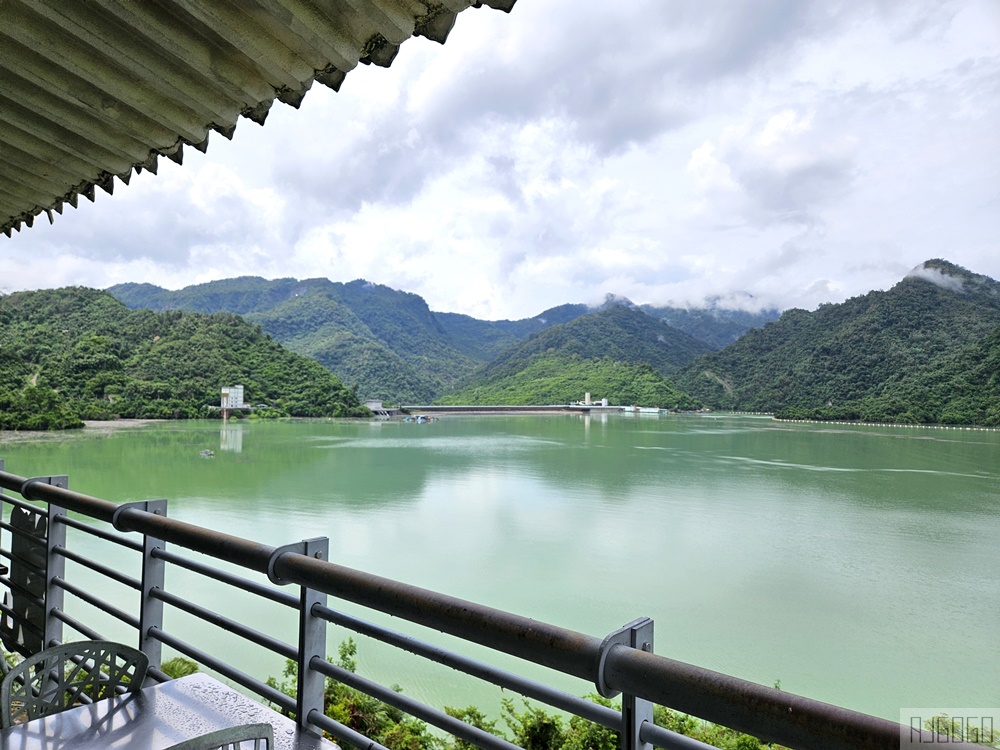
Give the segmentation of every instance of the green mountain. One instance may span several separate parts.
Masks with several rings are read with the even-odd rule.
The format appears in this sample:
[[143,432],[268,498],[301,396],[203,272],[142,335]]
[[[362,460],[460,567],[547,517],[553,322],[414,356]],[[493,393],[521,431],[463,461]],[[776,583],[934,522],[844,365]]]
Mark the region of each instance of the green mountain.
[[523,369],[526,362],[544,356],[557,355],[587,359],[602,359],[606,357],[618,361],[647,364],[663,374],[669,374],[701,355],[711,351],[707,345],[637,309],[621,305],[612,305],[599,311],[576,318],[567,323],[551,326],[505,351],[474,375],[477,381],[510,375]]
[[833,420],[852,420],[914,424],[931,423],[1000,426],[1000,326],[973,347],[964,347],[952,357],[939,359],[924,372],[905,375],[881,393],[843,404],[813,408],[787,407],[776,412],[776,417],[788,419]]
[[702,405],[690,396],[678,390],[661,374],[645,363],[633,363],[614,360],[610,358],[590,359],[560,355],[538,357],[525,363],[524,368],[504,377],[476,382],[457,392],[441,398],[436,403],[470,405],[525,405],[566,404],[580,400],[589,391],[596,399],[605,398],[613,405],[638,404],[681,410],[697,409]]
[[607,397],[611,403],[674,406],[683,402],[682,408],[692,408],[697,402],[674,389],[664,376],[709,350],[707,346],[637,309],[621,305],[611,305],[603,309],[548,328],[509,349],[474,374],[461,390],[440,398],[437,403],[487,404],[564,403],[578,400],[588,391],[596,398]]
[[171,311],[131,310],[108,293],[77,286],[63,289],[22,292],[0,297],[0,346],[4,355],[0,369],[0,426],[5,429],[45,429],[78,425],[82,419],[139,418],[186,418],[207,415],[206,405],[219,405],[222,386],[242,384],[248,403],[266,403],[276,412],[297,416],[360,416],[368,413],[351,391],[319,364],[282,348],[255,325],[232,313],[202,314]]
[[640,309],[652,316],[682,331],[704,343],[714,350],[720,350],[733,343],[749,330],[760,327],[779,318],[780,314],[776,309],[767,309],[755,312],[738,309],[719,308],[717,300],[708,300],[708,305],[703,308],[680,308],[665,306],[642,305]]
[[[317,360],[348,384],[358,384],[363,396],[403,403],[426,403],[461,386],[479,366],[506,356],[506,351],[532,336],[595,312],[595,308],[580,304],[563,304],[522,320],[483,321],[461,314],[432,312],[421,297],[362,280],[342,284],[323,279],[298,280],[289,278],[270,281],[256,277],[239,277],[169,291],[149,284],[122,284],[107,290],[133,308],[181,309],[199,312],[229,311],[244,315],[293,351]],[[652,316],[676,322],[675,328],[692,331],[712,349],[720,348],[744,330],[773,318],[769,313],[745,313],[712,308],[704,312],[652,306],[647,310]],[[662,363],[664,353],[644,346],[641,355],[619,351],[584,354],[647,362],[664,372],[674,366]],[[601,309],[625,306],[637,309],[630,301],[609,296]]]
[[510,321],[490,321],[480,320],[463,314],[434,312],[435,317],[455,348],[480,362],[490,361],[507,348],[517,343],[522,337],[500,324]]
[[347,383],[358,384],[364,396],[405,403],[426,402],[475,369],[481,361],[460,340],[457,346],[420,296],[361,280],[344,284],[322,279],[297,280],[289,278],[270,281],[253,276],[209,282],[172,291],[146,284],[122,284],[107,290],[132,308],[181,309],[207,312],[225,310],[244,315],[290,349],[317,361]]
[[312,279],[300,281],[293,278],[266,280],[260,277],[244,276],[194,285],[173,292],[151,284],[126,283],[110,287],[107,291],[133,309],[148,308],[157,311],[180,309],[201,313],[230,312],[242,315],[269,310],[290,299],[322,291],[324,286],[329,283],[324,279]]
[[567,323],[596,310],[592,307],[584,304],[564,304],[546,310],[531,318],[516,320],[506,320],[486,321],[459,314],[438,312],[434,313],[447,333],[451,335],[456,346],[483,362],[492,361],[508,348],[529,337],[550,327]]
[[322,279],[297,280],[289,278],[270,281],[253,276],[209,282],[172,292],[150,284],[120,284],[107,290],[130,307],[158,310],[179,309],[201,312],[229,311],[244,315],[291,350],[316,360],[347,383],[358,384],[363,396],[401,403],[425,403],[450,390],[479,366],[529,335],[554,324],[578,317],[590,309],[584,305],[566,305],[522,321],[483,321],[465,315],[431,312],[422,297],[361,280],[344,284]]
[[677,375],[678,385],[712,406],[745,410],[778,411],[785,415],[906,422],[981,421],[995,420],[996,380],[996,329],[1000,324],[1000,283],[939,259],[922,264],[888,291],[874,291],[838,304],[821,305],[815,312],[788,309],[779,320],[749,333],[724,350],[698,358]]

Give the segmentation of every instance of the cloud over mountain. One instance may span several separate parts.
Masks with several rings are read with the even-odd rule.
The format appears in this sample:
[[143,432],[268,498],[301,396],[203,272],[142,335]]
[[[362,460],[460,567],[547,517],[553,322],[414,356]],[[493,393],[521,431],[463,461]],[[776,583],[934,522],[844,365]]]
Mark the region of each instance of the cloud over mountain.
[[389,70],[360,66],[336,94],[316,86],[298,110],[275,106],[264,128],[242,122],[232,143],[213,138],[207,156],[191,152],[182,167],[164,161],[158,175],[139,175],[130,186],[2,243],[4,290],[76,283],[104,286],[123,281],[148,281],[172,287],[240,274],[348,279],[362,277],[422,294],[434,308],[494,318],[527,316],[564,301],[597,302],[610,291],[640,302],[696,304],[710,296],[751,295],[761,306],[812,306],[891,284],[924,258],[943,256],[999,276],[1000,185],[1000,9],[990,0],[864,4],[769,0],[745,4],[648,0],[616,5],[587,0],[523,0],[509,16],[484,9],[464,11],[444,47],[421,39],[408,41]]

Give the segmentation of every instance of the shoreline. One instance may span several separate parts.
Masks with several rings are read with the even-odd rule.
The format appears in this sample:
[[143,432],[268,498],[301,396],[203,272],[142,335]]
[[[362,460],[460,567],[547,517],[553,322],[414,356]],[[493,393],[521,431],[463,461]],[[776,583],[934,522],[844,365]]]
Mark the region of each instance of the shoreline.
[[[575,416],[594,413],[586,410],[579,410],[556,407],[542,407],[536,408],[514,407],[493,408],[481,407],[452,408],[444,407],[439,407],[434,409],[414,409],[410,411],[410,416],[422,415],[431,416],[530,416],[534,415],[543,416]],[[596,413],[622,413],[621,410],[614,410],[608,409]]]
[[399,408],[411,414],[417,413],[434,414],[505,414],[510,413],[533,414],[570,414],[593,413],[622,413],[623,406],[604,406],[600,404],[551,404],[549,405],[403,405]]
[[144,426],[148,424],[171,421],[196,421],[194,420],[173,420],[151,419],[116,419],[112,420],[84,420],[84,429],[92,429],[137,426]]
[[914,423],[870,422],[839,420],[812,420],[784,419],[772,417],[773,421],[785,424],[808,424],[877,427],[889,427],[973,431],[980,431],[995,432],[1000,431],[1000,427],[973,425],[953,425]]
[[[619,407],[604,407],[600,405],[488,406],[460,406],[403,406],[413,415],[421,414],[444,417],[473,416],[568,416],[619,414],[623,416],[640,416]],[[0,443],[38,441],[65,438],[72,435],[93,436],[169,422],[213,422],[221,427],[224,423],[218,420],[193,419],[189,420],[145,419],[84,420],[84,426],[80,429],[47,431],[0,430]],[[1000,432],[1000,427],[976,425],[913,424],[885,422],[867,422],[843,420],[818,420],[780,419],[767,412],[741,412],[711,411],[705,413],[721,416],[747,416],[770,417],[770,421],[784,425],[802,424],[816,425],[986,432]],[[369,419],[347,418],[283,418],[283,420],[328,420],[350,422],[377,422],[402,421],[405,415],[395,414],[387,417],[374,417]],[[688,416],[694,414],[676,412],[658,415],[646,414],[641,416]],[[248,423],[252,420],[240,419],[232,423]]]

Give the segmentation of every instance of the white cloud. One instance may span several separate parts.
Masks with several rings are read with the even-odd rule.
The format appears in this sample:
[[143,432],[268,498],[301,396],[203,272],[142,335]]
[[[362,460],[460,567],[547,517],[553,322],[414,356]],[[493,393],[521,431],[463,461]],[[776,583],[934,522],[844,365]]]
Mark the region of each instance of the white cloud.
[[907,274],[907,278],[920,278],[930,282],[947,290],[960,293],[964,291],[965,285],[963,279],[946,274],[938,268],[928,267],[922,264],[913,269]]
[[316,85],[298,111],[276,104],[264,128],[242,121],[232,142],[213,138],[207,155],[186,152],[183,168],[164,160],[158,176],[144,175],[57,219],[0,242],[3,289],[145,281],[171,287],[245,273],[349,280],[360,277],[420,294],[436,309],[490,317],[525,317],[563,302],[598,302],[607,292],[651,302],[697,303],[711,295],[749,305],[812,306],[892,284],[927,258],[940,257],[1000,278],[1000,9],[993,0],[882,2],[874,5],[795,0],[764,0],[736,6],[716,0],[642,1],[616,5],[587,0],[522,0],[509,16],[484,9],[463,11],[446,46],[411,39],[388,71],[359,65],[336,95]]
[[815,113],[785,108],[770,115],[761,123],[735,125],[724,129],[717,145],[707,141],[692,152],[687,170],[695,179],[695,213],[713,217],[723,215],[738,216],[748,224],[764,226],[774,223],[786,224],[791,227],[814,226],[822,223],[822,209],[848,189],[853,178],[856,137],[846,133],[831,139],[828,130],[814,128]]

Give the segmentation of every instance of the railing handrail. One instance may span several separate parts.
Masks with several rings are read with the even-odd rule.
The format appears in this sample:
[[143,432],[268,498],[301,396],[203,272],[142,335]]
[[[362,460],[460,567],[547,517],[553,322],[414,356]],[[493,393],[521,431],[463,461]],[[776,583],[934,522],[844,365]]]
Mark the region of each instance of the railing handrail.
[[118,531],[135,531],[265,574],[271,571],[287,582],[307,586],[334,596],[514,655],[589,681],[594,681],[600,657],[601,639],[469,601],[291,552],[285,552],[273,558],[277,548],[175,519],[131,508],[122,508],[108,501],[0,471],[0,487],[19,492],[26,499],[43,501],[111,523]]
[[530,661],[620,692],[629,694],[786,746],[808,748],[879,748],[899,750],[902,726],[897,723],[702,668],[491,607],[217,531],[0,471],[0,487],[20,493],[24,499],[47,502],[112,524],[117,530],[142,532],[169,543],[379,611]]

